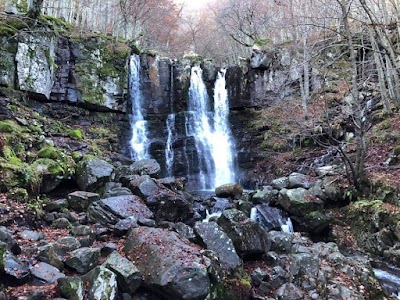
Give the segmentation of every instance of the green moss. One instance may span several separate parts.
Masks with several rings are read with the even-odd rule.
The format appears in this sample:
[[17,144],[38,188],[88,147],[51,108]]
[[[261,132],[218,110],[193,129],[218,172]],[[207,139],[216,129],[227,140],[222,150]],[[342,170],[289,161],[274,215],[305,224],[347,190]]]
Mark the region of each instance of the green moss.
[[83,138],[83,133],[81,129],[72,129],[67,132],[68,136],[72,138],[73,139],[78,140],[82,140]]
[[56,161],[52,159],[46,158],[40,158],[35,161],[32,165],[35,171],[42,175],[47,175],[60,176],[64,175],[65,172],[61,164]]
[[57,32],[62,31],[71,31],[75,28],[74,27],[71,23],[69,23],[62,19],[47,15],[42,15],[39,17],[39,21],[43,24],[49,25],[53,30]]
[[47,158],[55,160],[59,158],[60,156],[60,151],[53,147],[49,146],[43,148],[38,152],[37,156],[40,158]]
[[3,120],[5,121],[0,121],[0,132],[7,133],[18,133],[22,130],[20,130],[20,126],[13,121],[11,120]]
[[14,187],[16,188],[12,188],[7,194],[8,197],[14,200],[21,202],[26,202],[28,199],[29,198],[28,191],[24,188]]
[[394,146],[393,152],[394,156],[398,157],[399,155],[400,157],[400,145],[399,145],[395,147]]

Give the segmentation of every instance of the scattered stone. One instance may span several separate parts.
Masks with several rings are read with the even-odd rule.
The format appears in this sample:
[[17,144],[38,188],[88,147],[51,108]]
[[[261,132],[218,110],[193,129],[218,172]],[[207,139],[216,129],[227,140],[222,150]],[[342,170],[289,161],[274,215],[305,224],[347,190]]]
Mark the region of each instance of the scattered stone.
[[284,188],[280,192],[278,200],[278,203],[291,215],[299,216],[303,216],[313,211],[319,210],[323,208],[324,203],[318,198],[303,188],[289,189]]
[[275,296],[276,294],[276,299],[283,300],[303,300],[304,298],[304,294],[297,286],[292,283],[285,283],[276,291]]
[[17,255],[21,253],[21,248],[13,237],[11,233],[8,231],[6,227],[2,226],[0,226],[0,241],[6,244],[7,245],[7,249],[11,251],[13,254]]
[[59,256],[57,252],[56,247],[54,244],[50,244],[42,246],[38,249],[38,253],[37,258],[39,261],[47,263],[55,267],[60,270],[63,270],[64,266],[64,264],[62,260]]
[[179,223],[173,223],[173,230],[174,230],[182,237],[187,239],[192,242],[195,242],[196,240],[196,236],[194,232],[193,228],[181,222],[177,222]]
[[103,266],[98,266],[84,276],[85,279],[88,283],[89,288],[88,297],[89,300],[113,300],[117,299],[117,294],[118,290],[117,283],[117,276],[111,271]]
[[215,189],[215,193],[217,197],[226,198],[231,198],[235,199],[239,197],[243,194],[243,188],[240,184],[236,183],[228,183],[230,184],[225,184],[220,186]]
[[63,297],[70,300],[83,300],[84,298],[84,287],[82,279],[78,277],[65,277],[60,279],[59,278],[57,287],[60,294]]
[[64,263],[69,267],[75,270],[79,273],[82,274],[86,273],[98,264],[100,256],[100,248],[90,248],[86,247],[75,250],[70,253],[70,257]]
[[224,211],[218,221],[218,225],[220,225],[223,230],[230,238],[235,246],[236,251],[244,258],[250,258],[267,253],[270,248],[270,241],[267,234],[261,226],[249,218],[242,212],[236,209],[230,209]]
[[63,217],[61,218],[59,218],[53,221],[51,226],[58,229],[67,229],[72,227],[72,226],[68,219]]
[[59,199],[48,203],[44,206],[44,210],[48,212],[59,212],[63,209],[67,207],[68,204],[67,199]]
[[54,283],[60,278],[65,277],[65,274],[61,273],[57,268],[51,265],[44,262],[39,262],[32,267],[31,270],[32,275],[41,280],[47,283]]
[[263,186],[262,189],[258,190],[257,190],[255,194],[251,196],[251,201],[255,204],[259,204],[270,203],[271,199],[272,199],[279,193],[270,186]]
[[2,268],[3,277],[6,282],[10,282],[15,285],[15,284],[19,285],[27,282],[30,278],[30,273],[27,262],[21,260],[11,253],[6,253],[4,257],[3,256],[3,261],[4,265],[0,267],[0,272]]
[[209,289],[210,283],[206,267],[203,263],[203,259],[199,249],[191,244],[186,240],[180,238],[178,234],[165,229],[144,227],[140,227],[132,229],[126,241],[124,251],[129,259],[134,262],[140,271],[143,279],[146,284],[151,290],[165,298],[172,299],[205,299],[209,293]]
[[18,233],[18,234],[22,239],[27,240],[34,241],[38,241],[42,239],[43,239],[44,235],[40,233],[33,231],[29,230],[25,230],[23,231]]
[[156,222],[154,220],[142,217],[140,217],[137,222],[138,222],[139,225],[150,227],[154,227],[156,226]]
[[298,173],[292,173],[291,175],[290,173],[288,180],[289,180],[288,189],[298,188],[302,188],[309,189],[314,185],[314,183],[310,181],[310,177],[306,175]]
[[132,172],[132,174],[145,175],[150,175],[151,177],[158,178],[161,168],[157,161],[154,159],[144,159],[133,163],[129,168]]
[[273,189],[282,190],[280,189],[288,188],[289,184],[289,178],[287,177],[282,177],[280,178],[279,178],[272,180],[271,185]]
[[113,252],[117,250],[117,245],[114,243],[108,243],[102,247],[101,248],[101,255],[102,257],[106,257],[110,255]]
[[271,241],[271,250],[274,251],[281,253],[290,253],[292,249],[293,237],[293,235],[289,233],[280,232],[276,231],[270,231],[269,233],[268,231],[269,238]]
[[75,192],[68,194],[67,198],[69,207],[79,212],[83,212],[86,211],[90,204],[100,199],[100,195],[96,193],[81,191],[75,191]]
[[77,249],[81,247],[81,245],[78,239],[74,237],[70,236],[65,236],[67,237],[63,237],[56,241],[54,245],[57,253],[62,256],[69,252]]
[[112,175],[114,170],[113,166],[107,162],[103,160],[95,158],[96,159],[88,159],[84,160],[78,165],[77,170],[77,182],[80,189],[86,191],[94,191],[98,188],[105,185],[105,183],[110,181]]
[[113,226],[115,236],[122,236],[124,235],[132,228],[138,227],[138,222],[134,217],[130,217],[119,221],[118,223]]
[[133,294],[137,289],[140,285],[141,281],[140,271],[134,264],[124,257],[123,257],[115,250],[107,259],[104,266],[115,273],[117,277],[118,286],[121,291]]
[[196,222],[194,227],[195,231],[200,237],[202,241],[206,248],[215,252],[218,256],[221,263],[222,268],[227,270],[232,271],[239,267],[241,265],[241,261],[239,257],[236,252],[235,248],[232,241],[218,225],[217,223],[213,222]]
[[134,195],[127,196],[123,196],[113,197],[97,201],[91,204],[88,209],[88,217],[90,221],[94,222],[98,222],[104,225],[113,225],[122,219],[125,219],[129,217],[133,217],[137,219],[140,217],[152,218],[153,214],[140,198]]

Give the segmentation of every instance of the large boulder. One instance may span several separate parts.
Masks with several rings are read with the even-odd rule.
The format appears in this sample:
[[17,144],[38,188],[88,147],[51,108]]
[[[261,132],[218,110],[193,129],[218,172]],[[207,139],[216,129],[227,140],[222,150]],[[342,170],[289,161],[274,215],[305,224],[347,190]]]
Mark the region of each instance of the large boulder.
[[85,191],[94,191],[99,188],[105,185],[106,182],[110,181],[114,170],[113,166],[107,162],[103,160],[95,158],[96,159],[89,159],[91,158],[83,160],[78,166],[77,171],[77,181],[79,188]]
[[225,184],[220,186],[215,189],[215,193],[217,197],[226,198],[236,198],[241,196],[243,192],[243,188],[240,184],[236,183],[228,183],[230,184]]
[[98,266],[92,270],[87,274],[83,277],[88,284],[89,291],[88,292],[88,300],[113,300],[117,299],[118,293],[117,276],[110,270],[103,266]]
[[241,261],[239,257],[236,252],[235,248],[232,241],[223,231],[217,223],[213,222],[197,222],[194,227],[195,231],[200,237],[202,241],[206,248],[215,252],[218,256],[221,263],[222,268],[233,271],[241,265]]
[[290,215],[303,216],[313,211],[319,210],[323,209],[324,203],[315,195],[304,188],[288,189],[283,188],[279,194],[278,202]]
[[149,175],[152,177],[158,177],[158,176],[160,172],[161,168],[158,162],[154,159],[145,159],[134,162],[129,168],[132,172],[132,174],[145,175]]
[[143,280],[150,289],[161,296],[166,299],[205,299],[209,293],[210,289],[210,283],[206,268],[201,254],[199,248],[191,244],[186,240],[180,238],[178,234],[165,229],[155,228],[141,227],[132,229],[126,241],[124,249],[127,257],[136,264],[142,275]]
[[85,291],[82,279],[79,277],[66,277],[58,279],[58,283],[57,288],[61,296],[67,299],[74,300],[83,300],[84,298],[84,291]]
[[155,218],[158,221],[185,222],[193,217],[193,206],[182,194],[171,190],[151,178],[147,174],[131,181],[129,187],[135,195],[143,198],[150,209],[154,212]]
[[100,257],[100,248],[91,248],[85,247],[72,251],[69,258],[64,262],[67,266],[75,270],[79,273],[83,274],[87,272],[93,268],[98,264]]
[[218,223],[226,234],[231,238],[239,255],[245,258],[251,258],[255,256],[259,256],[268,252],[270,248],[270,241],[266,232],[260,225],[249,218],[242,212],[236,209],[229,209],[224,211],[218,221]]
[[131,217],[138,219],[142,217],[147,218],[153,218],[153,213],[149,209],[138,196],[132,195],[125,196],[112,197],[100,200],[93,203],[89,206],[88,211],[88,218],[93,222],[98,222],[104,225],[113,225],[123,219]]
[[81,212],[86,210],[92,202],[96,201],[100,199],[100,195],[96,193],[87,192],[83,191],[75,191],[75,192],[68,194],[67,198],[69,207],[77,211]]

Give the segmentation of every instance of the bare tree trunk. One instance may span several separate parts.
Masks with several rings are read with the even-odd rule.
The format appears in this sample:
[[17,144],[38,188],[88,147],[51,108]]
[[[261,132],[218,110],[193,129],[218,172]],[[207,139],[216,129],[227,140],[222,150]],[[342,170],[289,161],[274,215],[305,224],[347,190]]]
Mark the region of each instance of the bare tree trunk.
[[40,15],[43,2],[43,0],[33,0],[31,8],[29,9],[28,16],[29,17],[33,19],[37,19],[39,16]]
[[382,63],[382,56],[380,52],[376,41],[374,35],[374,33],[370,28],[369,33],[370,39],[373,51],[374,51],[374,58],[376,66],[378,77],[380,93],[383,100],[384,105],[385,109],[388,113],[392,113],[390,106],[390,104],[388,100],[388,94],[385,82],[385,76]]

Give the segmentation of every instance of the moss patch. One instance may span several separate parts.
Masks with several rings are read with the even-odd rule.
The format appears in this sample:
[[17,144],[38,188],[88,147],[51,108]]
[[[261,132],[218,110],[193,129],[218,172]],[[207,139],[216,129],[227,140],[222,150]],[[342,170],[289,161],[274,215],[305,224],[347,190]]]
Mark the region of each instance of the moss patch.
[[68,136],[72,138],[73,139],[78,140],[82,140],[83,138],[83,133],[81,129],[72,129],[67,132]]

